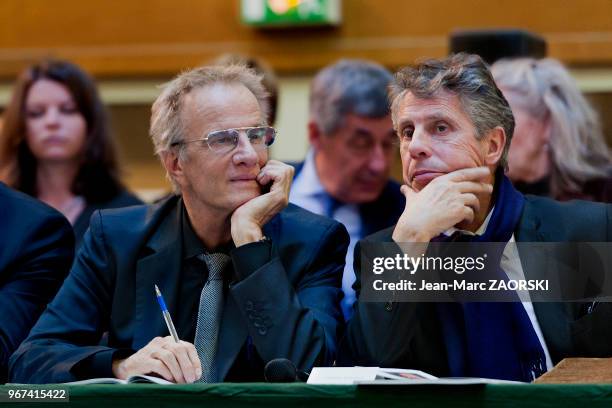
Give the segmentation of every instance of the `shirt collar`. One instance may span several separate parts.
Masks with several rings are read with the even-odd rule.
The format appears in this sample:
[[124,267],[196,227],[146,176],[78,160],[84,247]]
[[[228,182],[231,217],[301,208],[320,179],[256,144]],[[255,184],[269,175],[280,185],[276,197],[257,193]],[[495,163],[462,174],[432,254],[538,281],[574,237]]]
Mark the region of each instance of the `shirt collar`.
[[181,200],[181,224],[182,230],[183,252],[183,258],[188,259],[201,254],[204,252],[204,246],[196,234],[191,225],[186,209],[184,205]]
[[300,188],[304,196],[316,196],[322,194],[327,194],[327,193],[322,184],[316,170],[314,154],[314,149],[310,148],[305,159],[303,167],[300,173],[300,181],[301,185]]
[[[195,232],[190,222],[187,211],[181,199],[181,223],[183,247],[183,258],[188,259],[209,252],[204,245]],[[232,240],[228,243],[217,248],[212,252],[219,252],[228,254],[235,246]]]

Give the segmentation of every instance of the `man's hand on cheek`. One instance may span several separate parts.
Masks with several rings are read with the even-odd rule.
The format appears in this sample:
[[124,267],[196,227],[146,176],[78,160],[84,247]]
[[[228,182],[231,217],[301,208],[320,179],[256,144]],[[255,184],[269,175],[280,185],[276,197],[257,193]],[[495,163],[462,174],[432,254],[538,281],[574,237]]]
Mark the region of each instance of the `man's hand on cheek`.
[[471,222],[478,211],[480,204],[477,195],[482,194],[490,194],[493,189],[492,185],[485,181],[490,175],[489,169],[485,167],[478,167],[455,171],[436,178],[420,191],[416,192],[407,185],[403,185],[401,191],[406,197],[406,207],[400,217],[393,233],[393,240],[397,242],[427,242],[444,231],[464,221]]
[[235,210],[231,218],[231,233],[234,244],[238,247],[242,245],[260,240],[263,237],[262,228],[271,218],[288,205],[290,187],[293,179],[294,169],[293,167],[278,161],[270,160],[262,169],[257,178],[257,182],[263,187],[270,186],[269,191],[245,203]]

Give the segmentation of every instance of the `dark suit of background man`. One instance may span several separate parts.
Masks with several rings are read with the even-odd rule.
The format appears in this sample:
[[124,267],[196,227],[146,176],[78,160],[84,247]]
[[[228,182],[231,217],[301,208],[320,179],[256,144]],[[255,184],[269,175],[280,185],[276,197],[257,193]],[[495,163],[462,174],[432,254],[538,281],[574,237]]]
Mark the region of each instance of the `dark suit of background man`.
[[69,223],[61,214],[50,207],[24,194],[15,191],[0,182],[0,383],[6,383],[9,357],[26,337],[43,310],[56,293],[69,271],[74,252],[74,235]]
[[[288,358],[300,369],[329,364],[335,359],[337,333],[343,329],[339,302],[341,277],[348,240],[346,229],[336,222],[287,204],[293,168],[268,158],[267,148],[272,142],[276,131],[265,124],[267,100],[259,77],[245,67],[203,67],[182,74],[168,84],[152,107],[151,132],[156,151],[179,194],[153,206],[143,206],[95,213],[74,266],[60,292],[11,361],[11,378],[17,382],[62,382],[82,378],[115,376],[121,378],[148,372],[175,382],[262,381],[264,363],[275,358]],[[159,285],[182,342],[176,343],[168,334],[153,287]],[[107,345],[99,345],[103,332],[108,332]]]
[[391,168],[394,158],[394,145],[395,139],[387,97],[387,88],[393,76],[382,66],[371,62],[356,60],[342,60],[318,72],[312,83],[310,98],[310,119],[308,125],[309,140],[312,147],[307,154],[305,161],[296,165],[296,174],[290,195],[290,201],[313,212],[333,218],[345,225],[351,237],[342,284],[344,295],[342,306],[345,319],[350,317],[355,296],[352,286],[355,280],[352,263],[354,246],[359,239],[394,224],[404,209],[404,198],[399,189],[400,185],[389,178]]
[[[494,83],[488,70],[480,58],[472,55],[459,54],[443,60],[428,61],[414,68],[405,68],[396,75],[391,94],[394,125],[399,139],[405,185],[401,187],[407,201],[405,209],[395,226],[366,238],[367,242],[423,242],[448,240],[451,235],[462,241],[485,242],[608,242],[612,234],[612,206],[578,201],[564,204],[547,199],[522,195],[515,190],[503,172],[514,127],[514,119],[508,103]],[[440,376],[474,376],[529,381],[538,376],[565,357],[612,357],[612,303],[531,302],[532,296],[527,302],[401,303],[379,303],[359,301],[342,348],[341,363],[425,369]],[[539,272],[532,259],[506,245],[500,257],[501,272],[514,279],[536,277]]]

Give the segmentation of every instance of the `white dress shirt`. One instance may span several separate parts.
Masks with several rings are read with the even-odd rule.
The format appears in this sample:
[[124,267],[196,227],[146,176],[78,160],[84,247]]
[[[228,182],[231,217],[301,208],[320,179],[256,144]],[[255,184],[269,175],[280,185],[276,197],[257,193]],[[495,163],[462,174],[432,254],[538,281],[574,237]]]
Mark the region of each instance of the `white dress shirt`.
[[[352,286],[355,281],[355,276],[353,266],[353,254],[356,243],[361,239],[362,223],[358,206],[354,204],[341,204],[333,209],[332,217],[345,226],[349,234],[350,239],[342,281],[342,286],[344,297],[341,304],[343,313],[346,320],[352,315],[352,306],[355,301],[356,296]],[[290,190],[289,201],[316,214],[327,216],[327,203],[330,198],[320,181],[314,162],[314,153],[311,148],[306,156],[302,169],[295,179]]]

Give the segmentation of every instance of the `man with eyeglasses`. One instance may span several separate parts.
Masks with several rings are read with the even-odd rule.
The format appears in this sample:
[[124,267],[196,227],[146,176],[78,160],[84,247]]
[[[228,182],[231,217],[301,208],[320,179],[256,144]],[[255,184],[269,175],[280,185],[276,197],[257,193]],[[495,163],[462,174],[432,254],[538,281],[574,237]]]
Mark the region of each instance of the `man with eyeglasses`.
[[[72,271],[61,290],[18,351],[11,357],[11,381],[25,383],[63,382],[96,377],[126,378],[147,373],[174,382],[262,381],[265,363],[276,358],[290,359],[300,370],[309,370],[316,365],[330,365],[335,357],[337,335],[342,329],[340,284],[348,240],[346,229],[337,222],[312,214],[287,202],[294,168],[268,158],[268,148],[273,142],[277,132],[265,123],[268,102],[260,78],[246,68],[238,65],[199,68],[182,74],[169,83],[153,105],[150,131],[156,151],[177,194],[157,204],[95,213]],[[170,336],[156,299],[155,284],[163,295],[179,341]],[[100,344],[105,331],[108,339]]]
[[355,297],[352,286],[355,281],[353,269],[353,247],[359,239],[394,224],[403,211],[405,199],[400,190],[400,185],[389,178],[391,168],[397,149],[387,98],[387,88],[392,79],[391,72],[378,64],[360,60],[342,60],[321,70],[314,79],[311,86],[308,132],[311,148],[303,162],[296,165],[296,174],[290,195],[290,201],[315,213],[325,215],[344,224],[350,235],[342,286],[344,294],[341,306],[346,320],[350,318]]

